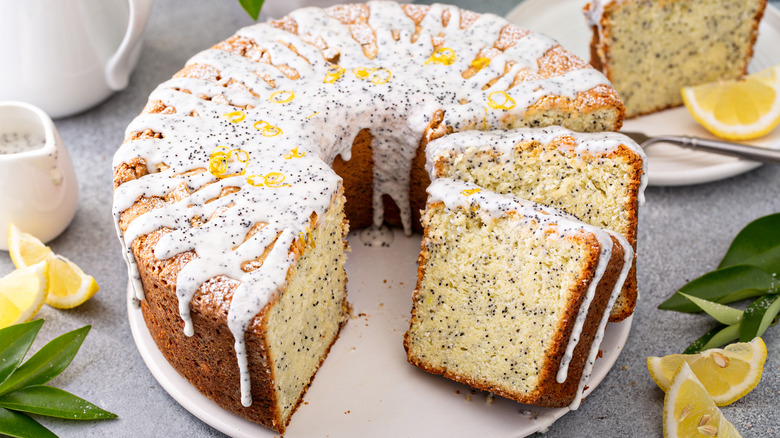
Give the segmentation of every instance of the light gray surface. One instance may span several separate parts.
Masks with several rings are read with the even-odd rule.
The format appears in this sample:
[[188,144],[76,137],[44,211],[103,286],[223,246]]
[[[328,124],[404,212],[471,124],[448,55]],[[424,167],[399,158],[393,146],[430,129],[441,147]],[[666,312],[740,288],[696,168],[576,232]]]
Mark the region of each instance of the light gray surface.
[[[234,0],[196,0],[181,1],[157,0],[147,29],[140,64],[133,75],[129,87],[87,113],[56,121],[79,175],[80,201],[78,213],[67,231],[50,244],[55,251],[70,258],[96,277],[102,289],[94,298],[79,308],[63,312],[45,306],[39,315],[47,319],[34,349],[53,337],[86,324],[94,326],[72,365],[53,383],[120,415],[117,420],[81,423],[42,419],[55,433],[69,437],[140,436],[144,437],[223,436],[181,408],[156,382],[138,354],[128,327],[125,303],[126,270],[111,220],[111,159],[129,122],[140,112],[150,91],[180,68],[191,55],[231,35],[237,28],[252,23]],[[549,429],[548,437],[633,436],[660,436],[663,395],[651,380],[645,366],[645,356],[677,353],[711,327],[709,318],[658,310],[656,306],[687,281],[715,267],[736,233],[749,222],[761,216],[780,211],[780,167],[766,165],[743,175],[710,184],[675,188],[648,188],[646,205],[640,212],[638,272],[641,297],[627,345],[610,374],[577,411],[566,415]],[[772,326],[764,338],[770,351],[761,384],[748,396],[723,410],[745,437],[780,436],[780,415],[776,406],[780,396],[780,329]],[[505,0],[479,1],[460,0],[453,3],[474,10],[505,15],[517,2]],[[0,273],[5,274],[13,268],[7,252],[0,252]]]

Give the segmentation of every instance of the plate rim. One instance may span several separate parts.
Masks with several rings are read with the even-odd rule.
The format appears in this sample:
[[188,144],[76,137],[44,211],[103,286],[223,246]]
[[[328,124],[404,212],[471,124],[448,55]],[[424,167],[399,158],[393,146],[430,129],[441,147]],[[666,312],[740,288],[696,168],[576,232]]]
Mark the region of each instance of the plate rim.
[[[137,304],[132,286],[128,283],[127,298],[128,318],[134,342],[144,362],[154,378],[169,395],[181,406],[201,421],[225,434],[238,438],[261,437],[278,437],[275,432],[261,425],[254,423],[225,410],[203,395],[173,368],[158,349],[148,330],[140,308]],[[587,397],[603,380],[613,367],[623,350],[630,332],[633,320],[632,316],[619,323],[608,323],[601,346],[607,345],[610,349],[604,351],[603,356],[597,360],[583,397]],[[522,437],[548,429],[554,422],[570,411],[568,407],[558,408],[544,408],[516,403],[521,411],[526,407],[534,412],[533,421],[527,422],[518,421],[518,426],[506,438]],[[441,377],[423,373],[424,378],[447,380]],[[339,359],[333,356],[339,349],[332,349],[328,357],[333,361]],[[294,434],[288,429],[286,436],[294,438]],[[392,250],[392,247],[378,249],[383,251]],[[311,393],[306,393],[304,404]],[[352,325],[360,322],[353,319]],[[475,418],[481,418],[475,413]],[[298,421],[305,421],[299,417]]]

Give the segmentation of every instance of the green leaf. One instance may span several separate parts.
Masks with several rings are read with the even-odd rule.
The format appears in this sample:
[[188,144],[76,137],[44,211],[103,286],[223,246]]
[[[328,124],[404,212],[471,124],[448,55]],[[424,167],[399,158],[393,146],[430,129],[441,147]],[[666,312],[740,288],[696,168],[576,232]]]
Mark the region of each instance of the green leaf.
[[56,438],[56,435],[27,415],[2,408],[0,408],[0,434],[4,434],[12,437],[21,438]]
[[775,317],[780,313],[780,295],[772,294],[774,295],[766,295],[757,299],[746,308],[743,320],[740,327],[740,342],[748,342],[758,336],[762,336],[765,331],[770,325]]
[[727,326],[716,333],[701,347],[701,351],[724,346],[738,339],[739,337],[739,324]]
[[42,384],[47,382],[62,372],[70,363],[80,347],[91,326],[88,325],[64,334],[54,339],[44,346],[34,355],[15,370],[0,386],[0,395],[12,392],[22,387]]
[[699,298],[679,292],[682,295],[694,303],[706,313],[711,316],[719,322],[726,325],[731,325],[739,323],[743,317],[743,311],[734,308],[710,301]]
[[712,337],[722,330],[726,326],[720,325],[712,329],[706,333],[698,339],[692,343],[684,350],[683,354],[694,354],[698,353],[702,351],[702,347],[708,343]]
[[750,223],[738,233],[720,264],[718,269],[742,264],[746,264],[760,267],[769,272],[777,272],[780,267],[780,223],[780,212],[757,219]]
[[[751,297],[762,295],[774,285],[775,277],[758,267],[746,265],[736,265],[707,273],[683,286],[678,292],[713,302],[728,303]],[[659,309],[693,313],[700,311],[699,307],[678,293],[676,293],[660,305]]]
[[106,411],[93,404],[66,391],[48,386],[34,385],[0,396],[0,407],[23,412],[60,418],[78,420],[91,420],[117,418],[116,414]]
[[684,352],[684,354],[694,354],[708,349],[721,347],[739,338],[740,325],[738,324],[726,326],[720,325],[711,330],[688,346]]
[[259,16],[262,7],[264,3],[264,0],[239,0],[240,4],[243,8],[250,16],[253,20],[257,20]]
[[2,382],[19,366],[34,340],[39,330],[43,323],[43,318],[26,323],[13,325],[0,330],[0,382]]

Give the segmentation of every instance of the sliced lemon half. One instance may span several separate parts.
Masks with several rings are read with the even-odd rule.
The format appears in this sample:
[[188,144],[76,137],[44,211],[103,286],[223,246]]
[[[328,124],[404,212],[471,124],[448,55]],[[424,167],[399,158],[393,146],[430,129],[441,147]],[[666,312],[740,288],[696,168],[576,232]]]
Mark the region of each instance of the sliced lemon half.
[[723,349],[710,349],[697,354],[675,354],[662,357],[647,357],[647,364],[650,375],[662,390],[667,391],[675,373],[683,362],[687,363],[706,389],[714,401],[719,406],[725,406],[741,398],[751,391],[760,381],[767,355],[766,345],[760,337],[756,337],[751,342],[730,344]]
[[49,247],[45,245],[38,239],[30,234],[22,232],[19,228],[11,224],[9,230],[9,252],[12,260],[17,268],[23,268],[40,262],[44,260],[49,263],[49,287],[45,302],[51,306],[62,309],[67,309],[75,307],[83,303],[93,296],[99,290],[99,286],[93,277],[86,274],[76,264],[64,257],[54,254]]
[[710,397],[707,391],[686,362],[682,361],[673,378],[664,399],[663,412],[663,433],[665,438],[713,437],[728,438],[741,437],[734,426],[723,416],[721,411]]
[[684,103],[695,120],[716,136],[734,140],[746,140],[760,137],[772,131],[780,122],[780,64],[736,80],[720,81],[695,86],[683,87],[681,91]]
[[0,329],[12,325],[29,321],[37,314],[46,299],[48,287],[48,265],[46,260],[34,265],[13,271],[0,279]]

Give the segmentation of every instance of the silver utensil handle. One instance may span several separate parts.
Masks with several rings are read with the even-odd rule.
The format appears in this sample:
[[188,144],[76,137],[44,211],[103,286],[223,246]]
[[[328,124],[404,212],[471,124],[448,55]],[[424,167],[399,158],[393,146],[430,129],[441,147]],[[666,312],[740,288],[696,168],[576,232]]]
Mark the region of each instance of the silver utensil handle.
[[686,136],[659,136],[651,138],[646,144],[661,142],[666,142],[690,149],[699,150],[742,158],[750,160],[776,164],[780,164],[780,150],[776,150],[722,141],[698,138]]

